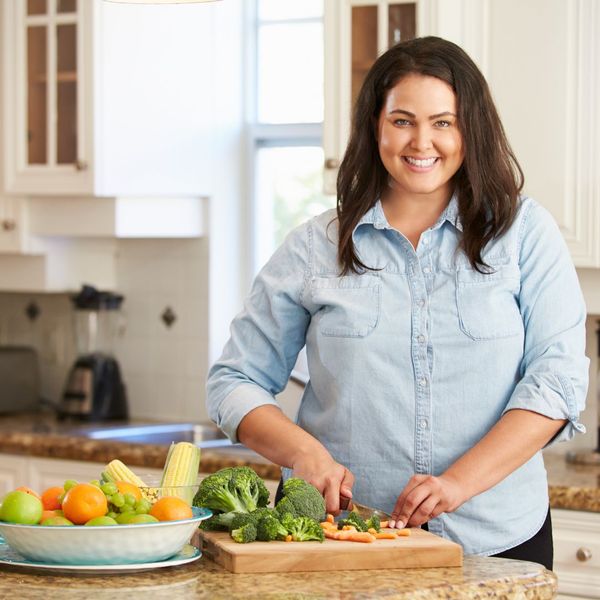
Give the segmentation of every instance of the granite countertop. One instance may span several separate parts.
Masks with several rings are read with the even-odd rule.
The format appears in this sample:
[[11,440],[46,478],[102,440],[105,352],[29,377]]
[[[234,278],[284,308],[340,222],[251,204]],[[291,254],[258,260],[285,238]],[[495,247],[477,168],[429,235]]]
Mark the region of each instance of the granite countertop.
[[[91,439],[73,434],[74,424],[58,423],[52,414],[32,414],[34,415],[0,416],[0,453],[107,463],[116,457],[133,467],[163,468],[168,446],[119,442]],[[544,456],[549,482],[550,505],[555,508],[600,512],[600,465],[576,465],[566,462],[564,455],[545,452]],[[280,468],[249,449],[229,448],[207,449],[202,450],[201,471],[209,473],[228,466],[251,465],[263,479],[276,480],[280,478]]]
[[316,599],[356,600],[371,597],[402,600],[416,600],[501,598],[505,600],[542,600],[555,598],[557,590],[557,580],[555,574],[535,563],[495,558],[466,557],[463,567],[444,568],[325,572],[273,574],[231,574],[203,556],[199,561],[180,567],[163,568],[136,574],[122,574],[95,576],[65,575],[48,571],[43,573],[11,567],[3,570],[0,580],[0,598],[26,597],[30,600],[43,600],[58,595],[62,600],[88,598],[112,600],[118,597],[164,599],[186,598],[192,599],[209,598],[213,600],[237,599],[302,600]]

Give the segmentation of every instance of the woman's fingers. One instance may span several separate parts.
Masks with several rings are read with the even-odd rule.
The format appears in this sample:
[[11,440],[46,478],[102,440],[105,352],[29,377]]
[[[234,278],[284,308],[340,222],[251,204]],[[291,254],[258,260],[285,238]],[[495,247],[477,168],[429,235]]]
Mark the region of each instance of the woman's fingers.
[[[406,526],[408,519],[412,513],[412,510],[406,518],[404,514],[408,508],[405,505],[409,496],[414,490],[420,486],[423,476],[419,475],[414,475],[409,481],[399,496],[393,509],[389,523],[389,527],[402,528]],[[412,498],[409,502],[409,507],[413,503]]]

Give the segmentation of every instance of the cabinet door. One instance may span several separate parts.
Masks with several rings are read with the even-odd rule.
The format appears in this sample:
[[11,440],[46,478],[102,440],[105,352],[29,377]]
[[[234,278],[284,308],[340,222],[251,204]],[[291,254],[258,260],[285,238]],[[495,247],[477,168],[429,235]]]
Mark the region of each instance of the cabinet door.
[[392,2],[385,0],[329,0],[324,3],[325,43],[325,108],[323,141],[325,158],[324,171],[324,193],[335,194],[335,182],[338,168],[348,140],[352,108],[367,72],[380,54],[396,43],[416,37],[417,31],[417,18],[422,0]]
[[8,492],[13,490],[17,487],[22,486],[27,486],[32,487],[28,478],[27,467],[28,461],[27,457],[5,454],[0,454],[0,499]]
[[5,185],[8,192],[47,194],[88,192],[92,187],[87,161],[90,153],[85,144],[88,138],[84,118],[84,100],[87,96],[84,87],[84,32],[86,13],[92,3],[81,0],[30,0],[26,2],[3,2],[3,25],[4,51],[8,59],[5,63],[4,82],[4,112],[6,127]]

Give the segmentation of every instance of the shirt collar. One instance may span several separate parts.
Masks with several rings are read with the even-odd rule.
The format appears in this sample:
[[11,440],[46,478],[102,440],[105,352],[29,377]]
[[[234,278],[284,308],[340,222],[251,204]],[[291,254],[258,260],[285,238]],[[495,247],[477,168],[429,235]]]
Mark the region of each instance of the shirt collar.
[[[354,232],[362,225],[367,224],[371,224],[376,229],[392,229],[386,218],[383,209],[382,204],[379,198],[374,205],[366,212],[355,227]],[[458,209],[458,200],[456,191],[452,196],[448,204],[440,216],[438,220],[432,229],[436,229],[442,226],[445,221],[447,221],[458,230],[462,232],[462,225]]]

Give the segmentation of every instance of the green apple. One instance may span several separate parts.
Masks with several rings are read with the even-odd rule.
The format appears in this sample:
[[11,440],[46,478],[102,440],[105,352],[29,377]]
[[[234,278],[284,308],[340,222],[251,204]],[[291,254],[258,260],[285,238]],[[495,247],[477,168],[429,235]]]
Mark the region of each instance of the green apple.
[[42,515],[43,507],[42,503],[40,499],[26,492],[16,490],[6,494],[2,502],[0,513],[0,520],[13,523],[31,525],[37,524],[40,520]]
[[73,526],[74,524],[63,516],[56,516],[54,517],[50,517],[41,522],[41,526]]
[[125,524],[139,524],[156,523],[160,522],[156,518],[148,514],[136,514],[127,520]]
[[85,523],[85,526],[103,526],[118,525],[116,520],[108,516],[102,516],[96,517],[91,519]]

